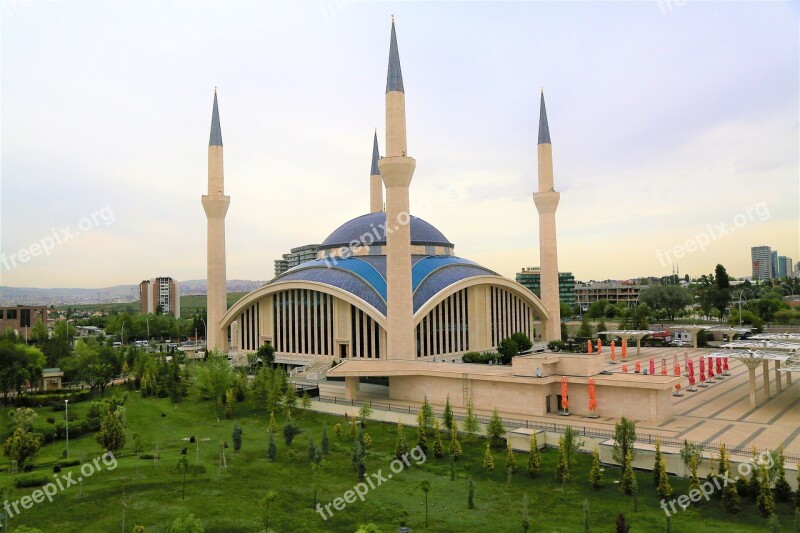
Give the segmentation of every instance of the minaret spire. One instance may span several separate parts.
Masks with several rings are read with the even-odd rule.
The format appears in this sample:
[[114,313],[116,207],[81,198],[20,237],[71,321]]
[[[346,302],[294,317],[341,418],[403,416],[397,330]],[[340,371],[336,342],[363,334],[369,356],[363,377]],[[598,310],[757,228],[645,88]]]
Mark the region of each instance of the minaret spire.
[[411,273],[411,247],[409,189],[416,163],[414,159],[407,157],[405,102],[405,96],[400,66],[394,20],[392,22],[386,96],[386,156],[378,160],[378,166],[386,191],[386,226],[393,229],[386,232],[387,296],[387,359],[416,360],[416,347],[414,337]]
[[212,118],[210,135],[209,146],[223,146],[222,139],[218,106],[217,93],[215,88],[212,114]]
[[202,197],[202,204],[207,217],[207,312],[208,316],[206,338],[208,350],[218,350],[223,351],[227,349],[227,333],[221,326],[221,320],[227,309],[225,237],[225,218],[231,198],[224,193],[223,151],[217,95],[215,88],[208,154],[208,194]]
[[540,118],[539,123],[538,144],[551,144],[549,128],[546,111],[544,96],[542,87],[540,101]]
[[539,214],[540,276],[542,301],[550,315],[545,324],[543,335],[546,341],[560,339],[560,315],[559,276],[557,256],[557,246],[555,213],[561,196],[554,188],[552,149],[543,92],[542,88],[540,100],[539,132],[538,141],[538,191],[532,195]]
[[394,91],[404,92],[403,81],[395,28],[394,17],[392,15],[390,46],[386,92],[388,93]]
[[383,185],[378,162],[380,158],[377,135],[376,129],[374,135],[370,181],[370,212],[383,212]]

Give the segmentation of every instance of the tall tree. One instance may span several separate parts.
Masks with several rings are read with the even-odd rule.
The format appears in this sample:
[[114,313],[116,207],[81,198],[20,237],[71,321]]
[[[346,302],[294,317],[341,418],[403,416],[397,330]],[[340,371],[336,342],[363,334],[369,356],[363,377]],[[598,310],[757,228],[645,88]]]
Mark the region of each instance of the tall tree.
[[623,469],[625,468],[626,458],[630,452],[631,457],[635,457],[633,447],[636,441],[636,431],[635,422],[623,417],[616,423],[612,455],[613,459],[620,464]]

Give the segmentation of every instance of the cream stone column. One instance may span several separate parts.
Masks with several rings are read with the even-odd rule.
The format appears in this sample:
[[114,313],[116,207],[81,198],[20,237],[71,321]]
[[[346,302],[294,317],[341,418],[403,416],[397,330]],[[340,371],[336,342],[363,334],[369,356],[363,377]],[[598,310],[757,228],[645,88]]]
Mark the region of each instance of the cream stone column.
[[769,364],[768,360],[764,360],[762,364],[763,378],[763,384],[765,396],[765,400],[769,400],[771,396],[770,389],[769,368]]
[[379,169],[386,191],[387,328],[387,359],[401,359],[414,360],[416,356],[413,331],[413,308],[411,284],[411,246],[409,200],[409,189],[416,163],[414,159],[407,156],[405,108],[405,98],[394,24],[392,19],[389,63],[386,94],[386,157],[379,160]]
[[780,367],[781,363],[778,359],[775,362],[775,367],[774,372],[775,370],[776,388],[776,392],[779,393],[782,391],[782,387]]
[[212,117],[211,131],[208,152],[208,194],[202,197],[202,204],[207,217],[207,310],[209,331],[207,333],[207,346],[209,350],[224,350],[227,346],[227,333],[221,326],[221,320],[227,309],[225,235],[225,218],[231,198],[224,195],[223,148],[216,91],[215,90]]
[[538,150],[538,191],[532,195],[539,215],[540,277],[540,290],[542,297],[542,302],[550,314],[550,319],[543,322],[543,336],[545,341],[560,339],[560,308],[557,251],[556,224],[555,214],[560,198],[560,194],[554,190],[552,149],[543,93],[542,91],[540,103],[540,112]]

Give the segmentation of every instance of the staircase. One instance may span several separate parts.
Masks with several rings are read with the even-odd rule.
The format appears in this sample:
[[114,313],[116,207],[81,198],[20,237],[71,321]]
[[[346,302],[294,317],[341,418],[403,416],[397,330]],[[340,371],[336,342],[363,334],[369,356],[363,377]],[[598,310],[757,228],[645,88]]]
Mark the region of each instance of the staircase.
[[330,368],[334,358],[331,356],[316,356],[314,360],[297,371],[292,377],[293,381],[303,380],[301,381],[313,382],[324,381],[326,372]]

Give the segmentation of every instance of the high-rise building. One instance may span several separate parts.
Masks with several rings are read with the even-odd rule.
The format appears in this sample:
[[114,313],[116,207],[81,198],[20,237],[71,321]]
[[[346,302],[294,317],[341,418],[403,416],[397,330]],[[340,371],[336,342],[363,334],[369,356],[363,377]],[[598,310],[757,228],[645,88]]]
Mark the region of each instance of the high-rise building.
[[778,277],[793,277],[794,274],[792,266],[793,266],[792,258],[784,256],[778,256]]
[[316,259],[320,244],[310,244],[303,246],[292,248],[288,254],[283,254],[281,259],[274,260],[274,273],[276,277],[280,276],[290,269],[303,263]]
[[771,250],[770,260],[771,266],[771,278],[774,278],[778,277],[779,266],[778,255],[777,250]]
[[46,306],[29,306],[20,305],[12,307],[0,307],[0,333],[12,328],[19,335],[26,339],[30,337],[32,328],[38,321],[42,321],[45,326],[47,325],[48,315]]
[[[516,282],[524,286],[540,297],[541,277],[540,267],[526,267],[515,275]],[[574,275],[570,272],[559,272],[558,278],[559,282],[559,301],[571,306],[576,303],[575,294],[575,280]]]
[[157,277],[155,278],[143,280],[139,285],[140,312],[144,314],[171,314],[176,318],[180,318],[180,293],[178,284],[172,277]]
[[769,246],[754,246],[751,249],[752,275],[753,279],[764,280],[772,278],[772,271],[771,250]]

